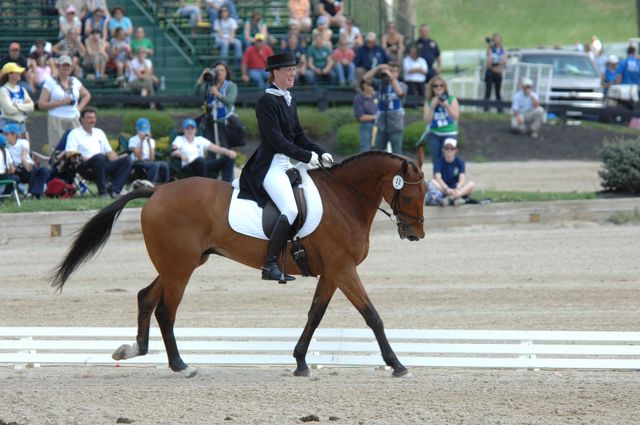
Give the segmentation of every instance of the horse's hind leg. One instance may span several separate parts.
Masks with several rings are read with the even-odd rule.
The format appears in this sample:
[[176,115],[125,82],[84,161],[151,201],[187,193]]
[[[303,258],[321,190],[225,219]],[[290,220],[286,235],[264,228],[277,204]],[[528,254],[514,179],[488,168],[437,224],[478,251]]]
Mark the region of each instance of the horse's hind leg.
[[394,369],[393,376],[400,377],[407,375],[409,373],[405,366],[401,364],[391,347],[388,341],[384,330],[383,323],[379,315],[370,300],[354,267],[352,272],[343,274],[346,276],[339,286],[341,290],[363,317],[367,325],[372,329],[381,350],[382,357],[386,364]]
[[296,376],[309,376],[310,372],[306,360],[306,356],[311,339],[315,331],[322,319],[329,303],[336,290],[336,286],[323,277],[320,277],[316,289],[310,309],[308,313],[308,320],[293,353],[297,363],[297,367],[293,374]]
[[136,343],[129,345],[125,344],[120,347],[113,353],[112,358],[115,360],[123,360],[146,354],[148,353],[149,337],[150,321],[151,315],[158,304],[161,293],[159,282],[159,277],[155,277],[157,278],[148,286],[139,291],[138,296],[138,330]]

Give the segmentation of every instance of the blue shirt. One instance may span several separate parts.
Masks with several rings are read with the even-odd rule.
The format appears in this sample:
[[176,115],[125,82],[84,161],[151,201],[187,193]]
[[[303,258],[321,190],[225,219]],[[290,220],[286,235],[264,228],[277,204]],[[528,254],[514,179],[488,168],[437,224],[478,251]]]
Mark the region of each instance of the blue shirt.
[[356,67],[361,67],[369,70],[379,65],[388,63],[388,57],[386,53],[380,46],[376,45],[371,50],[368,46],[364,45],[359,47],[355,51],[356,55],[353,62]]
[[441,174],[442,178],[449,188],[455,188],[459,180],[459,175],[465,172],[465,161],[458,157],[454,158],[453,162],[449,163],[444,157],[439,158],[434,165],[434,174],[439,173]]
[[636,57],[630,56],[620,62],[616,70],[616,74],[618,74],[622,76],[621,84],[640,84],[640,63]]

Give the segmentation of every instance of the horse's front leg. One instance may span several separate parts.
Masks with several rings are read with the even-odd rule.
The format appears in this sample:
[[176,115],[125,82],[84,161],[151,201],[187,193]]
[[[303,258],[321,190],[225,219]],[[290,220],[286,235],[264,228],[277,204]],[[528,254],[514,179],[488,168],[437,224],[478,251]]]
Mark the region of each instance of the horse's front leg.
[[391,347],[388,341],[384,330],[383,323],[379,315],[370,300],[355,268],[351,272],[343,274],[338,286],[348,299],[361,314],[365,320],[366,324],[372,329],[380,348],[383,359],[387,365],[394,369],[393,376],[399,377],[407,376],[409,372],[405,366],[401,364]]
[[310,376],[310,372],[306,360],[306,356],[311,339],[314,333],[322,319],[326,311],[328,305],[337,287],[322,275],[318,282],[311,306],[308,315],[308,320],[293,353],[297,363],[297,367],[293,374],[296,376]]

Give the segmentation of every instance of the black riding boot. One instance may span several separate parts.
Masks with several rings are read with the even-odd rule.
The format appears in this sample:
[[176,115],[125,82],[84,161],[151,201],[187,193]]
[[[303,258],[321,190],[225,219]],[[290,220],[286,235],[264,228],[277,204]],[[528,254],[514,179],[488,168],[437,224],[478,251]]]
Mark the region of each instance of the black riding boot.
[[[287,234],[290,228],[286,215],[282,214],[278,219],[272,233],[268,246],[267,254],[264,266],[262,270],[262,280],[273,280],[280,281],[282,273],[278,266],[278,256],[282,249],[287,238]],[[289,281],[295,280],[295,277],[288,275],[284,275],[284,280]]]

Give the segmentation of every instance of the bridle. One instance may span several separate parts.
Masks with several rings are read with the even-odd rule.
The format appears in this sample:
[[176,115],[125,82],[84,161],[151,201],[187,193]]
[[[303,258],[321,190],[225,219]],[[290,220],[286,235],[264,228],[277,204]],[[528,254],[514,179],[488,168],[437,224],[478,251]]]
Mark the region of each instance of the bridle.
[[[424,174],[420,170],[420,179],[413,181],[406,180],[407,172],[409,163],[413,164],[413,161],[403,160],[399,173],[396,177],[401,177],[402,185],[398,188],[394,183],[394,191],[391,203],[392,214],[385,209],[376,204],[359,191],[356,187],[340,179],[333,174],[321,163],[319,168],[337,182],[352,191],[372,205],[378,210],[390,218],[395,217],[400,239],[406,236],[408,227],[414,225],[420,225],[424,223],[424,217],[412,215],[401,211],[399,204],[399,195],[405,185],[416,185],[424,182]],[[403,221],[402,217],[408,218],[412,220],[411,222]]]

